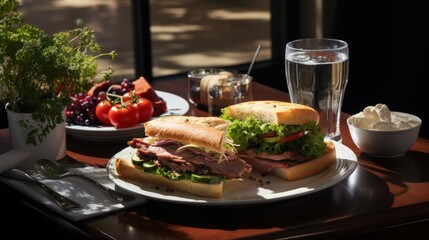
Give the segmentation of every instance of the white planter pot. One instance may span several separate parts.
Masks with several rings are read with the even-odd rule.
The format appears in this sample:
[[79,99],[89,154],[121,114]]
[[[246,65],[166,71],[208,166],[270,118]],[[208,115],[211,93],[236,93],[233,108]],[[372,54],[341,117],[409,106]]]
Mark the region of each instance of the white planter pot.
[[[66,125],[64,120],[62,124],[57,125],[56,128],[49,133],[46,139],[36,145],[30,144],[26,144],[26,142],[28,131],[27,129],[23,128],[19,125],[19,120],[24,118],[30,121],[30,125],[34,126],[38,124],[32,119],[31,114],[14,112],[8,109],[8,104],[6,104],[6,109],[7,113],[9,130],[10,144],[13,149],[19,148],[28,150],[30,154],[28,161],[34,161],[43,158],[51,160],[58,160],[64,158],[66,155]],[[63,115],[63,119],[65,119],[65,109]]]

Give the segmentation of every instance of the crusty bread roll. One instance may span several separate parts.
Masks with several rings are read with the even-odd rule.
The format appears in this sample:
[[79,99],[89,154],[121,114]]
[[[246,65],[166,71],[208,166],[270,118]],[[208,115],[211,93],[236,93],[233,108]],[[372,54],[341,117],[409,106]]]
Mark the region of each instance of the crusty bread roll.
[[266,100],[262,101],[249,101],[236,104],[226,107],[226,113],[228,116],[236,118],[240,120],[244,120],[247,116],[252,116],[262,121],[271,123],[275,124],[296,125],[306,124],[310,121],[315,121],[317,124],[319,121],[319,116],[318,112],[314,109],[310,107],[304,105],[287,102],[278,101],[270,100]]
[[[314,109],[304,105],[287,102],[268,100],[264,101],[250,101],[228,106],[224,111],[225,115],[241,120],[245,120],[247,117],[251,116],[261,121],[273,124],[296,125],[308,124],[311,120],[319,124],[319,113]],[[251,158],[243,157],[243,159],[251,165],[253,169],[262,173],[268,173],[288,181],[296,180],[311,176],[321,172],[327,168],[336,161],[336,154],[335,145],[330,141],[326,141],[327,146],[324,152],[318,157],[291,166],[283,167],[287,165],[276,165],[273,160],[273,164],[269,162],[259,162],[262,161],[272,161],[267,159],[255,157]],[[272,166],[277,166],[268,171],[264,165],[268,163]]]
[[117,158],[116,161],[116,170],[119,178],[128,180],[133,182],[138,185],[141,184],[148,186],[155,187],[163,187],[170,190],[176,190],[204,197],[215,198],[221,198],[223,191],[223,186],[224,180],[216,184],[209,184],[199,183],[191,181],[185,180],[168,180],[167,178],[153,174],[144,172],[141,168],[134,165],[131,161],[131,159]]
[[334,144],[330,141],[327,141],[327,147],[324,153],[320,157],[312,159],[303,163],[293,166],[285,168],[276,168],[272,173],[272,175],[276,176],[283,179],[290,181],[296,180],[311,176],[321,172],[326,169],[332,164],[336,161],[336,152]]
[[205,148],[219,152],[223,151],[229,122],[217,117],[203,117],[181,116],[165,116],[167,117],[162,117],[149,121],[144,124],[145,132],[147,136],[170,139],[172,140],[196,144]]

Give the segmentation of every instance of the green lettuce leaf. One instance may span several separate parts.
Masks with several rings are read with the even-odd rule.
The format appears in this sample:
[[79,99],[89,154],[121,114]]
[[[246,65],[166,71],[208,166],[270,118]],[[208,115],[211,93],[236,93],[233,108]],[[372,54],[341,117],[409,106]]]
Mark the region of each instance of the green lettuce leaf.
[[[272,155],[279,154],[288,150],[296,151],[312,158],[322,155],[326,148],[326,144],[324,141],[324,135],[319,125],[313,122],[303,125],[280,125],[263,122],[253,117],[248,117],[244,120],[241,120],[230,117],[223,113],[220,117],[231,122],[230,126],[228,130],[227,137],[231,139],[236,146],[237,151],[242,151],[250,149],[258,153],[266,153]],[[264,142],[260,135],[272,132],[276,132],[278,136],[282,137],[291,135],[301,131],[306,131],[307,134],[295,140],[284,143],[273,142],[275,143]]]

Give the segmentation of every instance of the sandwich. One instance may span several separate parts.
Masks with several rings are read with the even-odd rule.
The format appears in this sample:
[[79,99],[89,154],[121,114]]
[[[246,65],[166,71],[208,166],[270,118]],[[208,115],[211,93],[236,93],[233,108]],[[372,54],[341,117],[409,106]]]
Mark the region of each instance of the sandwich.
[[116,170],[119,178],[132,181],[159,189],[163,188],[168,191],[177,191],[209,198],[222,198],[224,181],[232,179],[239,179],[249,174],[252,170],[251,166],[236,155],[234,147],[228,140],[226,135],[229,125],[229,121],[214,117],[168,116],[147,121],[144,125],[146,138],[134,138],[127,143],[137,151],[129,158],[116,158]]
[[257,171],[264,175],[270,174],[288,181],[296,180],[311,176],[321,172],[333,164],[336,160],[336,153],[334,144],[330,141],[324,141],[324,135],[319,124],[319,114],[313,108],[303,105],[287,102],[271,101],[251,101],[240,103],[223,108],[220,118],[230,121],[227,137],[231,139],[239,157],[251,165],[253,170]]

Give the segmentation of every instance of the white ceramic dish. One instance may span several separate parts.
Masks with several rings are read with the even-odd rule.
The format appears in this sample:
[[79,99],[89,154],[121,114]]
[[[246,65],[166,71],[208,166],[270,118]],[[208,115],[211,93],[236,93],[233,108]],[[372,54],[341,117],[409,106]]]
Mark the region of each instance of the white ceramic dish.
[[390,158],[400,156],[407,152],[417,140],[421,125],[422,122],[420,118],[411,114],[400,112],[391,112],[394,114],[410,121],[414,121],[415,123],[414,127],[398,130],[376,130],[360,128],[354,124],[353,118],[361,115],[357,114],[350,116],[347,120],[348,128],[353,141],[361,150],[372,157],[383,158]]
[[[90,141],[99,141],[103,142],[110,141],[115,141],[128,140],[133,137],[140,137],[144,135],[144,127],[142,123],[129,128],[117,129],[113,127],[99,126],[90,126],[70,125],[66,126],[66,133],[77,138]],[[163,99],[167,104],[167,112],[160,116],[173,115],[183,115],[187,113],[189,109],[189,104],[186,100],[179,96],[166,92],[160,91],[156,91],[159,97],[163,98]]]
[[271,176],[266,176],[262,177],[259,173],[254,172],[251,177],[245,178],[241,180],[230,180],[225,182],[224,187],[224,196],[220,199],[214,199],[195,196],[177,191],[171,192],[161,188],[157,189],[139,184],[125,181],[118,178],[115,165],[115,161],[117,157],[130,158],[136,149],[128,147],[117,153],[109,161],[106,167],[110,178],[115,184],[124,189],[157,200],[183,204],[202,205],[236,205],[259,204],[311,194],[335,185],[353,173],[358,165],[357,158],[353,151],[340,143],[334,142],[336,148],[337,158],[336,163],[321,173],[311,177],[291,182],[287,182],[279,178]]

